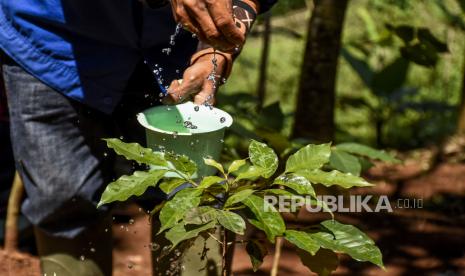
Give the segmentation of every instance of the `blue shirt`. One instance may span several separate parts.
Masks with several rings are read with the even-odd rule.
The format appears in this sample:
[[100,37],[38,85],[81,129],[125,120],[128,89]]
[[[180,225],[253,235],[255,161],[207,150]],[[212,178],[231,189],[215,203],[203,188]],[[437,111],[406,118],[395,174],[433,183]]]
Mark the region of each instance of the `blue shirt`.
[[[153,9],[141,4],[138,0],[0,0],[0,48],[27,71],[54,89],[70,97],[106,113],[111,113],[120,100],[128,80],[138,63],[145,59],[154,64],[158,64],[164,69],[163,74],[166,84],[178,77],[187,66],[190,57],[195,51],[198,41],[185,31],[180,32],[169,56],[161,50],[170,46],[169,41],[176,28],[170,5],[157,9]],[[262,0],[262,11],[267,9],[277,0]]]

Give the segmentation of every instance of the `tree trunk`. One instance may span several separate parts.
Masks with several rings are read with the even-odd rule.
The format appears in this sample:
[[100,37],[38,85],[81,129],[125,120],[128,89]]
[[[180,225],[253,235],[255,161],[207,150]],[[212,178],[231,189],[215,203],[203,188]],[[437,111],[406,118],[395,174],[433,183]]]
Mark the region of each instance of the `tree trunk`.
[[267,71],[269,59],[270,44],[271,32],[271,12],[267,12],[264,16],[263,44],[262,48],[260,64],[259,75],[258,86],[257,90],[258,98],[258,109],[263,108],[266,93]]
[[293,128],[293,137],[307,138],[319,142],[326,142],[333,139],[335,126],[334,121],[335,89],[336,74],[341,41],[341,34],[348,0],[314,0],[314,9],[308,27],[308,33],[304,58],[302,68],[295,115],[295,120]]

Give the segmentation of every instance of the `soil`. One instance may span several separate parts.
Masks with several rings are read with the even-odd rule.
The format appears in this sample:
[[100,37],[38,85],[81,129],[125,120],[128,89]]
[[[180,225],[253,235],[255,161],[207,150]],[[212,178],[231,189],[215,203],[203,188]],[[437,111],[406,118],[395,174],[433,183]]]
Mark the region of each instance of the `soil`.
[[[376,187],[368,189],[358,189],[350,193],[377,195],[388,195],[394,209],[392,213],[385,212],[377,213],[344,213],[336,214],[336,219],[344,223],[351,223],[369,234],[375,241],[383,253],[386,270],[382,270],[368,263],[359,263],[343,255],[338,256],[341,265],[333,275],[465,275],[465,164],[440,164],[434,168],[426,171],[421,156],[407,161],[402,165],[379,165],[371,169],[366,176],[373,182],[378,183]],[[151,263],[149,241],[150,227],[147,216],[135,204],[116,210],[117,214],[125,219],[115,221],[113,228],[114,238],[114,276],[139,275],[151,275]],[[26,255],[10,254],[0,251],[0,275],[39,275],[37,258],[31,258]],[[295,248],[285,241],[279,268],[279,275],[315,275],[303,265],[295,254]],[[233,266],[234,275],[269,275],[272,263],[272,256],[267,256],[260,270],[254,274],[251,269],[250,261],[242,245],[237,245],[235,252]],[[303,211],[299,215],[296,224],[305,225],[314,224],[323,219],[328,219],[325,215],[311,214]],[[397,199],[410,199],[410,204],[419,203],[418,199],[422,199],[422,208],[401,208],[397,205]],[[8,262],[11,266],[8,274]]]
[[9,276],[33,276],[40,275],[40,271],[39,260],[35,257],[25,253],[13,252],[8,252],[4,250],[0,250],[0,275]]

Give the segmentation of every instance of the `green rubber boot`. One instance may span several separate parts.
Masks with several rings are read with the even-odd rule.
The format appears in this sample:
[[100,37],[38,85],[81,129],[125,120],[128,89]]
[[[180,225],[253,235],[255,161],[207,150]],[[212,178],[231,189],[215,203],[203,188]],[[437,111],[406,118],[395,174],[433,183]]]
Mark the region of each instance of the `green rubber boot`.
[[77,237],[73,239],[67,239],[59,237],[54,237],[37,228],[34,229],[38,251],[40,258],[41,268],[43,275],[50,276],[111,276],[112,272],[112,248],[111,219],[105,219],[105,221],[93,227]]

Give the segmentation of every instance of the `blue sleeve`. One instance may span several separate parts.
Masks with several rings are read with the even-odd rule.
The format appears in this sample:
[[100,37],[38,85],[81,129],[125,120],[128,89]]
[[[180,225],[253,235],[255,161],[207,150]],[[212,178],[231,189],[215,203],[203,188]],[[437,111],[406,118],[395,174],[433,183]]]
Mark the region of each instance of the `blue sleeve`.
[[271,9],[272,7],[278,0],[260,0],[260,13],[263,13]]

